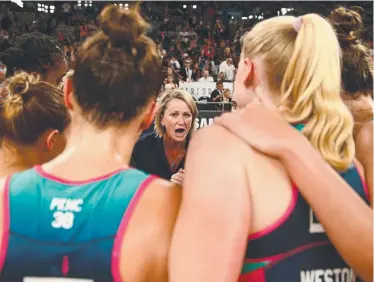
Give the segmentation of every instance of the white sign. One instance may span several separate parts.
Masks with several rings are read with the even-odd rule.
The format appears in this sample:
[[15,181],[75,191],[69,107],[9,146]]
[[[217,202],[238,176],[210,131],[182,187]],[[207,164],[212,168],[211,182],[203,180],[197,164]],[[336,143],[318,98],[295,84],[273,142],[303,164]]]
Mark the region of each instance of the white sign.
[[[210,97],[211,92],[215,90],[216,88],[216,83],[214,82],[182,82],[179,84],[179,88],[184,90],[188,92],[197,100],[201,97]],[[233,83],[231,82],[224,82],[224,89],[230,89],[232,94],[233,90]]]
[[23,8],[24,4],[23,4],[22,0],[11,0],[11,2],[16,4],[20,7]]

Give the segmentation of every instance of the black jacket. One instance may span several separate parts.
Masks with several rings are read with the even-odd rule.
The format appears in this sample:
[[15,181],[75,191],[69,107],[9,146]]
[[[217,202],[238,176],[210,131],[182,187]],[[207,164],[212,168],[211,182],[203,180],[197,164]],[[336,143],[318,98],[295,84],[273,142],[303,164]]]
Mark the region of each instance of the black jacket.
[[[140,137],[134,148],[132,155],[131,162],[131,166],[132,166],[147,173],[155,175],[167,180],[170,180],[173,174],[170,170],[168,161],[164,150],[163,139],[158,137],[154,132]],[[184,168],[185,158],[183,158],[180,163],[178,167],[177,172],[180,168]]]

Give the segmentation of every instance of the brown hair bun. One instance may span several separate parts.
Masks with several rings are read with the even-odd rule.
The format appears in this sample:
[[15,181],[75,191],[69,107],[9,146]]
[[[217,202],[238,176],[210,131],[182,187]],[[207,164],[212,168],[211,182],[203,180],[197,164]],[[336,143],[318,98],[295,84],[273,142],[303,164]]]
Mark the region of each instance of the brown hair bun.
[[149,24],[142,17],[139,12],[139,5],[136,5],[134,9],[128,10],[124,9],[114,5],[109,5],[103,9],[100,15],[100,27],[103,32],[108,36],[113,46],[118,47],[125,45],[133,45],[132,42],[136,41],[149,28]]
[[349,42],[356,41],[360,39],[360,35],[363,29],[363,23],[362,18],[359,12],[355,9],[351,9],[344,7],[339,7],[332,11],[328,19],[335,29],[338,36],[339,42]]

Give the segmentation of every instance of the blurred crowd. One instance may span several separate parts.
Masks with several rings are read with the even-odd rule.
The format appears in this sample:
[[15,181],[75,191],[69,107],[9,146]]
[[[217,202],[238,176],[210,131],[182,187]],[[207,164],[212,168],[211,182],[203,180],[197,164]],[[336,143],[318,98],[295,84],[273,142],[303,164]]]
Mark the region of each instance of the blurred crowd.
[[[172,8],[166,3],[159,3],[143,2],[142,11],[153,25],[147,34],[158,44],[158,48],[162,61],[164,76],[164,89],[171,89],[178,88],[180,82],[230,82],[234,81],[240,54],[240,39],[244,32],[250,29],[254,23],[242,21],[240,16],[232,16],[225,9],[221,9],[221,4],[213,2],[195,3],[199,5],[181,5],[181,9]],[[88,1],[63,2],[51,13],[35,12],[44,9],[44,4],[35,2],[25,2],[25,7],[20,10],[14,3],[2,3],[0,7],[0,21],[1,26],[0,35],[4,38],[10,38],[33,32],[37,32],[54,37],[63,48],[71,68],[73,68],[75,59],[79,45],[89,36],[96,32],[98,28],[97,15],[105,3]],[[128,8],[134,3],[122,3],[123,8]],[[5,72],[5,66],[0,68],[0,73]],[[367,43],[372,44],[372,39]]]
[[[178,87],[179,82],[216,82],[221,81],[230,82],[234,80],[240,53],[240,36],[244,33],[245,25],[236,19],[231,18],[227,13],[220,13],[218,5],[212,2],[203,7],[191,5],[183,12],[183,16],[174,15],[179,12],[166,6],[162,19],[152,10],[152,3],[144,3],[144,11],[153,25],[148,35],[158,43],[164,69],[165,79],[164,84],[166,89]],[[54,37],[63,48],[69,61],[73,65],[78,47],[86,38],[96,32],[98,27],[97,14],[101,6],[95,2],[91,9],[81,9],[80,2],[73,2],[63,3],[59,10],[53,13],[35,13],[35,9],[40,9],[43,4],[35,2],[26,2],[23,11],[15,11],[14,4],[8,3],[1,4],[0,12],[1,28],[1,35],[6,39],[32,32],[39,32]]]

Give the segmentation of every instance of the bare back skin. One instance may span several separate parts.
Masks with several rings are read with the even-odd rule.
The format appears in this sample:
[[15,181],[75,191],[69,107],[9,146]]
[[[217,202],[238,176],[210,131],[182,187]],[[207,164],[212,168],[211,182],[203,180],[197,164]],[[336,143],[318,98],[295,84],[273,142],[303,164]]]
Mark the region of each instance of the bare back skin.
[[[292,198],[292,185],[285,170],[279,161],[267,157],[253,150],[240,139],[219,126],[213,125],[199,131],[194,137],[189,149],[190,153],[187,157],[186,176],[184,185],[182,206],[176,227],[170,259],[171,275],[171,281],[235,281],[239,275],[249,235],[262,230],[276,222],[285,213],[289,206]],[[209,266],[212,260],[219,271],[209,273],[209,277],[194,277],[191,269],[203,269]],[[192,266],[182,268],[177,258],[182,254],[184,263]],[[197,239],[193,241],[193,248],[188,244],[183,244],[185,237],[192,244],[191,237]],[[209,160],[209,170],[203,169],[207,165],[200,160]],[[196,256],[193,250],[199,250],[204,256]],[[220,235],[215,239],[211,240],[214,233]],[[221,242],[222,238],[226,238],[224,246]],[[217,171],[224,176],[221,178]],[[196,234],[197,229],[202,231]],[[203,272],[195,271],[200,274]]]
[[[140,199],[133,213],[123,238],[120,256],[120,272],[122,281],[132,281],[136,282],[149,281],[167,281],[167,259],[172,232],[181,200],[181,187],[172,183],[159,179],[155,179],[149,185]],[[121,168],[115,165],[99,161],[94,165],[88,161],[73,157],[66,161],[53,162],[43,166],[43,170],[52,175],[74,181],[84,180],[106,174]],[[3,203],[5,179],[0,179],[0,203]],[[0,245],[2,241],[3,227],[3,210],[0,208]],[[83,167],[85,169],[76,169]]]
[[[291,181],[283,166],[279,161],[263,155],[251,148],[236,136],[216,124],[197,132],[189,148],[190,152],[187,158],[186,171],[183,194],[183,201],[173,237],[169,264],[171,281],[185,282],[192,281],[198,282],[211,281],[237,281],[242,267],[244,254],[248,241],[248,236],[272,226],[283,216],[291,204],[293,188]],[[206,169],[206,164],[198,161],[202,159],[209,160],[209,169]],[[206,271],[211,268],[213,263],[216,271]]]

